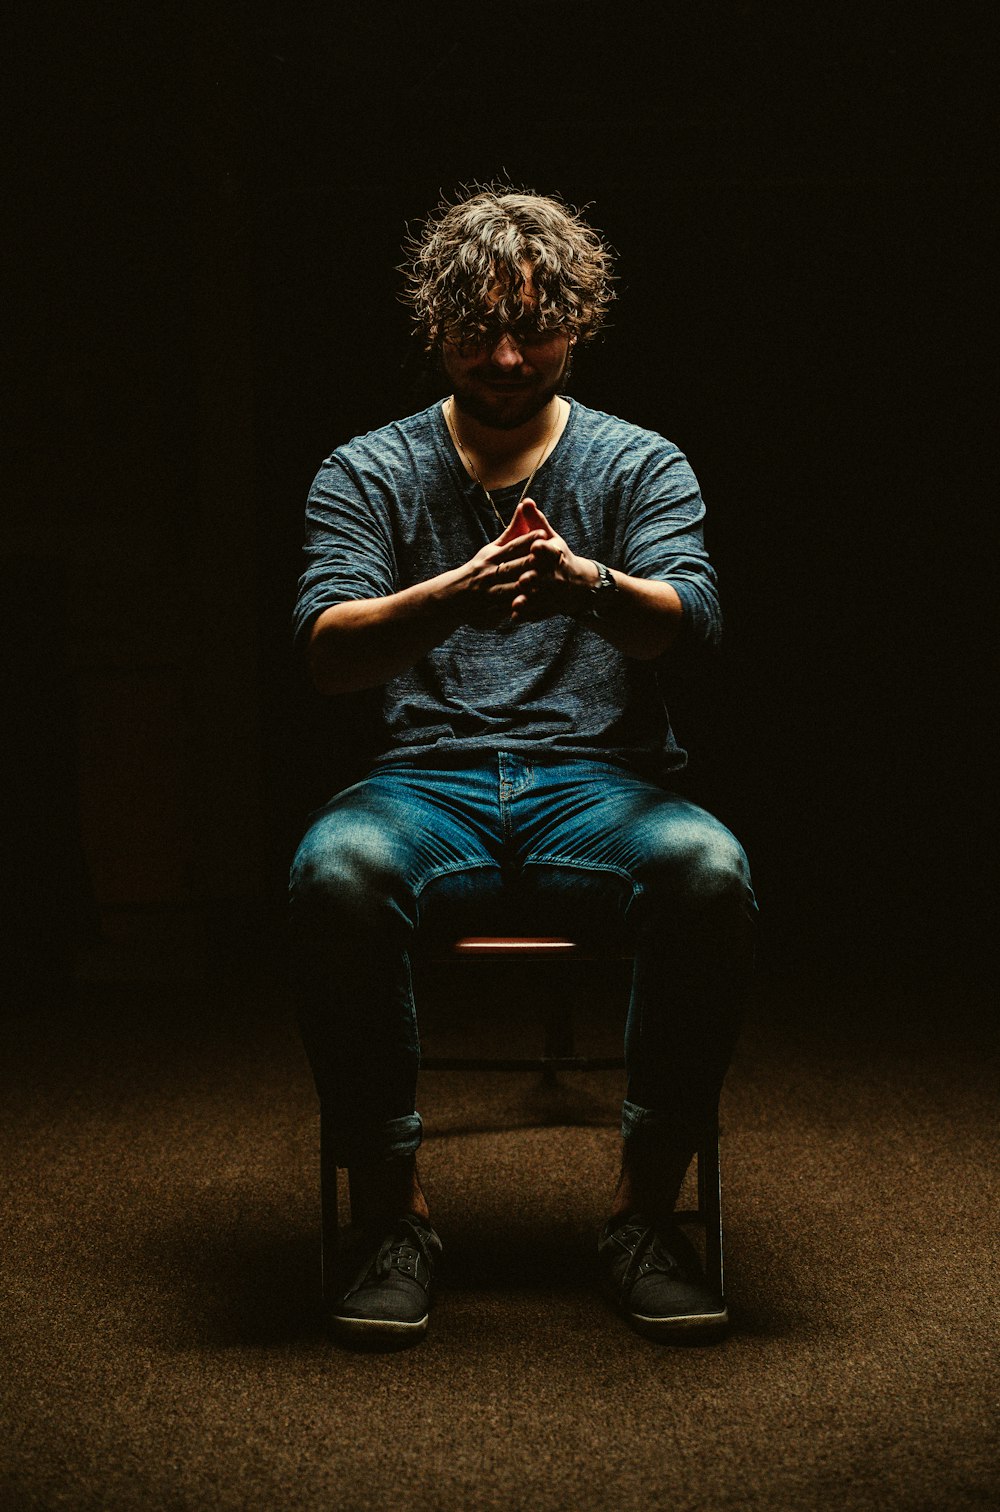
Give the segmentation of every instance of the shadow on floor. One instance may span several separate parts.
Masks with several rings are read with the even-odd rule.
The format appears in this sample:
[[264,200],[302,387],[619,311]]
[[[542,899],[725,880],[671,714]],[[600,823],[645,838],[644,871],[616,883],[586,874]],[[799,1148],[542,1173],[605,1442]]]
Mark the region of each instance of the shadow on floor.
[[176,1219],[145,1234],[137,1252],[138,1271],[155,1277],[158,1307],[153,1308],[173,1340],[212,1346],[276,1346],[314,1338],[323,1333],[320,1270],[319,1214],[294,1214],[249,1204],[236,1215],[227,1203],[220,1202],[216,1212],[206,1211],[204,1195],[199,1193],[197,1216]]

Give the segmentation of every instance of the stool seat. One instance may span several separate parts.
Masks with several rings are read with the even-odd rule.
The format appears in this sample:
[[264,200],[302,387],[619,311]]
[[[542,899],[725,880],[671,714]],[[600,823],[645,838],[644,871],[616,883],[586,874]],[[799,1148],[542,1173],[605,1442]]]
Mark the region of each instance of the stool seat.
[[577,942],[564,938],[550,937],[471,936],[458,939],[451,947],[451,953],[459,955],[474,954],[543,953],[549,951],[558,951],[577,954],[580,948]]
[[622,950],[601,950],[569,938],[545,936],[469,936],[458,939],[443,951],[436,953],[436,959],[492,955],[512,957],[518,955],[562,955],[582,959],[630,959],[630,953]]

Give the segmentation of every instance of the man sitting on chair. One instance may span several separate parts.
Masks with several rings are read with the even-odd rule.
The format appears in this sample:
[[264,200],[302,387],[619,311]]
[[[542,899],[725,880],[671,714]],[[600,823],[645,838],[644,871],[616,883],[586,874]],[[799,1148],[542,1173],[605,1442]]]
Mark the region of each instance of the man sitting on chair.
[[636,1329],[658,1340],[723,1329],[727,1314],[671,1216],[686,1169],[712,1120],[741,1019],[751,968],[754,904],[744,852],[725,826],[670,788],[686,757],[672,734],[660,680],[673,659],[716,642],[721,630],[716,585],[702,540],[703,503],[689,463],[670,441],[565,396],[573,348],[596,335],[611,299],[611,254],[598,234],[558,199],[491,188],[439,209],[408,248],[407,290],[419,330],[452,389],[444,401],[338,447],[322,466],[311,492],[295,629],[322,694],[380,687],[384,742],[370,774],[313,816],[292,869],[293,960],[301,1028],[338,1165],[349,1168],[353,1215],[331,1314],[335,1333],[347,1342],[401,1343],[424,1332],[439,1244],[416,1173],[422,1123],[415,1107],[419,1051],[409,956],[421,932],[481,933],[513,891],[537,934],[609,939],[635,954],[626,1033],[621,1176],[597,1250],[604,1289]]

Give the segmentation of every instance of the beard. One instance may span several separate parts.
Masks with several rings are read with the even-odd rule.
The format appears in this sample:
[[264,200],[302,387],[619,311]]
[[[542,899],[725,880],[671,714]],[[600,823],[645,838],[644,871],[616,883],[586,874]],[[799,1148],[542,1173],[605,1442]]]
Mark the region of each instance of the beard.
[[526,424],[549,405],[551,401],[564,387],[571,372],[573,349],[569,347],[562,369],[554,379],[540,386],[530,383],[523,386],[513,386],[508,390],[498,387],[492,387],[479,376],[450,374],[439,352],[438,358],[440,369],[451,385],[455,404],[458,410],[484,426],[503,431],[514,430]]

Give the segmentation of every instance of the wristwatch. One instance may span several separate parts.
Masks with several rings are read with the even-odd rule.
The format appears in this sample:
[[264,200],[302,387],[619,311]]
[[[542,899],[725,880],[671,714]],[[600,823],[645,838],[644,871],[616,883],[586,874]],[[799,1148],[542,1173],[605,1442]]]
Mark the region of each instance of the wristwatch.
[[604,618],[615,610],[619,597],[618,585],[609,569],[604,564],[594,561],[598,574],[598,582],[589,590],[591,595],[591,604],[581,617],[585,618]]

